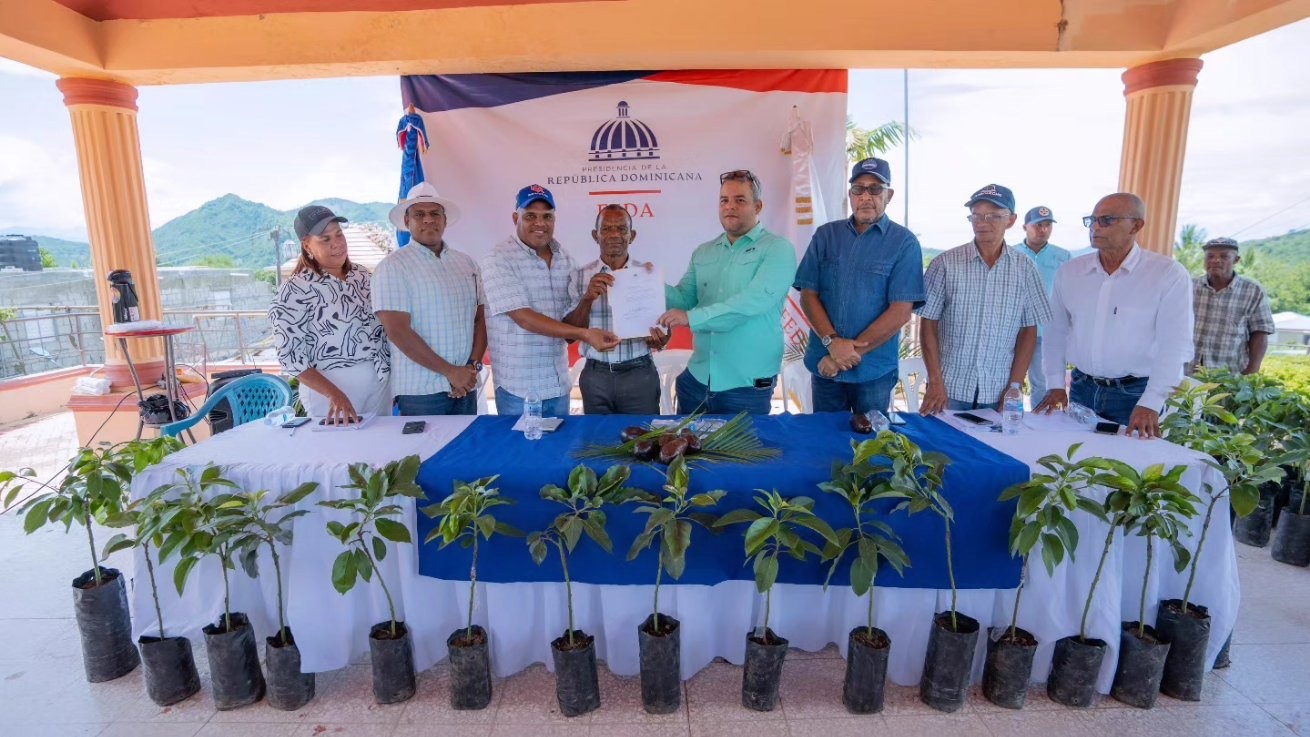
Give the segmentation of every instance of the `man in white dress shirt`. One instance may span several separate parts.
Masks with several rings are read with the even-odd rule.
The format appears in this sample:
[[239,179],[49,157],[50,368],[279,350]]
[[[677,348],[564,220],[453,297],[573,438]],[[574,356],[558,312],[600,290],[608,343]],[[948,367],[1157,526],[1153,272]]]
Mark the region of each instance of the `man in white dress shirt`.
[[[1070,400],[1089,407],[1101,416],[1127,426],[1127,434],[1144,438],[1160,436],[1159,416],[1166,398],[1182,380],[1183,368],[1193,355],[1192,283],[1186,269],[1172,258],[1143,250],[1134,240],[1145,224],[1146,206],[1135,194],[1119,193],[1102,198],[1084,222],[1089,228],[1091,244],[1096,251],[1070,260],[1056,273],[1051,303],[1054,316],[1044,335],[1044,362],[1049,391],[1035,410],[1048,412],[1065,407]],[[1070,391],[1064,391],[1064,368],[1069,363],[1074,367]]]

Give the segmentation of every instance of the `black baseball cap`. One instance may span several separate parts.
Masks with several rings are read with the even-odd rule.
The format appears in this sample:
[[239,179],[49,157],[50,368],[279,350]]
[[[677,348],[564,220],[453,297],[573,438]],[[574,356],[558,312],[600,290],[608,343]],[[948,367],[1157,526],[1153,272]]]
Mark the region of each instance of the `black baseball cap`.
[[337,215],[329,208],[319,205],[311,205],[299,210],[294,222],[294,228],[298,238],[302,239],[311,235],[316,236],[321,235],[328,225],[334,222],[349,222],[346,218]]

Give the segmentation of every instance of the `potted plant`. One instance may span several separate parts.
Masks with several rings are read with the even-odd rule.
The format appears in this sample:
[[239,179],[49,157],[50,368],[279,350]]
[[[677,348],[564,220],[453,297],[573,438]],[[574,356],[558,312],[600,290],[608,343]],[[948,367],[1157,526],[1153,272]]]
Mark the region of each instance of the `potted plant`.
[[873,462],[883,456],[884,445],[893,441],[894,432],[885,431],[874,438],[857,443],[852,440],[853,458],[850,464],[835,463],[832,480],[818,484],[821,490],[840,496],[850,507],[854,521],[854,527],[835,530],[835,540],[826,544],[822,553],[824,560],[831,562],[825,582],[825,590],[842,560],[852,553],[849,571],[850,586],[857,597],[868,596],[867,622],[851,630],[848,637],[848,652],[843,688],[843,703],[849,712],[861,714],[880,712],[883,708],[887,665],[891,641],[886,632],[874,626],[874,587],[878,570],[883,560],[899,574],[911,564],[898,542],[899,538],[889,526],[874,518],[876,503],[906,497],[891,481],[893,468]]
[[989,701],[1005,708],[1018,709],[1024,707],[1031,677],[1033,659],[1039,643],[1035,636],[1018,626],[1020,604],[1033,552],[1040,546],[1041,561],[1050,576],[1066,558],[1073,559],[1079,542],[1079,532],[1069,515],[1079,508],[1095,513],[1100,504],[1084,495],[1091,482],[1092,470],[1073,460],[1082,444],[1071,445],[1064,455],[1052,454],[1039,459],[1038,463],[1047,473],[1034,473],[1028,481],[1007,488],[999,501],[1018,500],[1010,528],[1009,541],[1011,554],[1022,557],[1022,571],[1009,627],[990,628],[983,680],[983,694]]
[[533,560],[537,565],[542,565],[552,545],[558,553],[565,585],[568,617],[566,632],[551,643],[560,709],[565,716],[577,716],[600,708],[600,697],[593,636],[575,628],[569,558],[584,534],[608,553],[612,553],[612,544],[606,530],[606,505],[623,503],[633,498],[634,491],[623,486],[630,475],[630,468],[620,465],[611,466],[600,479],[590,467],[580,464],[570,473],[567,489],[552,484],[541,487],[541,499],[562,505],[566,509],[556,516],[545,530],[529,533],[526,541]]
[[763,514],[747,507],[734,510],[722,516],[714,525],[720,527],[749,522],[745,535],[747,562],[753,561],[753,571],[758,593],[764,594],[764,612],[762,625],[746,635],[746,655],[743,676],[742,703],[744,707],[758,711],[771,711],[776,707],[783,664],[789,640],[776,636],[769,627],[772,588],[777,579],[780,554],[786,553],[797,560],[803,560],[810,554],[821,555],[820,549],[800,536],[800,529],[805,528],[819,533],[827,543],[835,543],[837,538],[827,523],[813,514],[813,500],[807,497],[784,498],[776,491],[759,491],[756,501],[768,514]]
[[906,496],[892,511],[904,510],[913,515],[928,510],[942,518],[944,529],[945,558],[951,595],[951,609],[934,615],[920,686],[920,699],[937,710],[952,712],[958,710],[966,700],[979,628],[978,621],[958,612],[958,593],[954,577],[951,526],[953,522],[953,509],[942,493],[945,471],[950,460],[940,453],[924,452],[906,436],[894,432],[888,438],[882,451],[894,473],[890,479],[896,489]]
[[142,634],[137,640],[143,666],[147,695],[158,706],[167,706],[179,702],[198,692],[201,686],[190,640],[186,636],[167,636],[160,602],[152,549],[157,553],[165,538],[174,508],[164,496],[170,487],[166,486],[127,506],[118,522],[135,527],[134,537],[128,533],[117,533],[106,543],[103,558],[121,550],[140,548],[144,560],[158,627],[158,637]]
[[18,502],[23,493],[33,487],[41,491],[22,500],[17,512],[24,515],[23,529],[28,535],[46,524],[59,524],[66,530],[77,524],[85,529],[92,567],[72,581],[74,605],[82,647],[84,669],[88,682],[100,682],[115,679],[135,669],[141,658],[132,640],[130,614],[124,581],[119,571],[101,566],[92,523],[106,524],[121,514],[126,504],[130,481],[135,473],[181,447],[180,440],[162,438],[149,441],[136,441],[108,448],[82,448],[61,472],[68,471],[58,486],[36,479],[33,469],[0,472],[0,490],[6,509]]
[[403,511],[398,497],[423,498],[423,492],[415,482],[420,465],[419,456],[412,455],[377,468],[365,463],[352,463],[347,469],[352,483],[341,487],[359,492],[355,497],[318,501],[320,506],[348,513],[352,521],[328,520],[327,531],[347,548],[333,562],[332,581],[335,589],[342,594],[349,592],[361,577],[367,584],[375,577],[386,599],[390,619],[373,625],[369,632],[374,697],[378,704],[398,703],[412,698],[416,689],[412,636],[403,621],[398,619],[393,598],[378,565],[388,553],[387,542],[406,544],[413,542],[408,527],[396,519]]
[[476,594],[479,539],[488,540],[495,534],[522,538],[522,532],[498,520],[488,511],[498,506],[512,504],[513,500],[501,497],[497,488],[491,486],[499,476],[490,476],[468,483],[457,480],[453,493],[440,502],[421,509],[427,516],[438,519],[438,525],[424,540],[425,544],[440,538],[442,549],[456,542],[471,550],[470,583],[467,626],[451,634],[447,640],[449,655],[451,683],[451,707],[458,710],[481,709],[489,705],[492,694],[492,685],[487,630],[472,623]]
[[259,701],[266,693],[266,684],[259,662],[253,627],[245,613],[232,611],[229,571],[234,570],[236,549],[233,542],[239,530],[227,510],[239,504],[228,490],[237,488],[235,484],[222,476],[222,469],[210,464],[197,474],[189,469],[179,469],[177,482],[161,488],[164,494],[177,493],[171,502],[175,507],[169,532],[160,546],[160,559],[165,562],[175,550],[179,559],[174,569],[174,582],[179,595],[183,594],[188,579],[194,567],[207,557],[216,557],[223,584],[223,612],[216,621],[203,627],[216,709],[230,710]]
[[659,611],[659,594],[662,576],[666,571],[675,581],[680,578],[685,568],[687,552],[691,544],[693,523],[718,534],[714,527],[717,517],[703,510],[716,505],[727,492],[719,490],[689,495],[690,471],[685,459],[679,456],[668,466],[663,498],[651,496],[633,511],[648,516],[645,528],[634,540],[626,558],[629,562],[654,543],[658,549],[652,614],[638,626],[640,677],[643,706],[650,714],[667,714],[679,710],[681,703],[682,683],[680,665],[680,621]]
[[1200,500],[1180,482],[1187,467],[1181,464],[1166,471],[1163,464],[1153,464],[1139,473],[1129,465],[1118,460],[1106,459],[1107,471],[1097,475],[1099,481],[1112,489],[1105,502],[1105,508],[1125,534],[1135,534],[1146,538],[1146,560],[1137,621],[1122,622],[1119,655],[1111,695],[1121,702],[1142,708],[1152,708],[1159,692],[1169,645],[1158,638],[1153,628],[1146,624],[1147,600],[1156,539],[1167,542],[1173,550],[1176,570],[1180,572],[1186,568],[1190,553],[1179,539],[1187,532],[1186,521],[1198,513],[1194,503]]
[[1156,633],[1161,640],[1170,644],[1161,685],[1161,693],[1184,700],[1199,701],[1205,675],[1210,665],[1206,658],[1211,625],[1207,607],[1192,602],[1191,597],[1199,562],[1218,503],[1227,498],[1235,515],[1243,518],[1256,510],[1261,498],[1260,487],[1283,473],[1278,466],[1268,463],[1254,436],[1238,427],[1238,418],[1223,406],[1227,396],[1214,391],[1216,384],[1195,384],[1178,388],[1167,401],[1167,413],[1162,424],[1167,439],[1205,454],[1211,467],[1222,474],[1226,483],[1217,491],[1208,483],[1201,490],[1208,500],[1196,548],[1191,552],[1188,579],[1182,599],[1162,599],[1157,610]]
[[1310,494],[1310,408],[1306,407],[1307,401],[1302,399],[1290,425],[1286,427],[1281,443],[1283,452],[1279,461],[1287,473],[1286,478],[1298,483],[1301,487],[1289,494],[1289,505],[1280,516],[1271,552],[1273,558],[1280,562],[1303,567],[1310,565],[1310,518],[1307,514],[1306,496]]
[[275,634],[266,638],[265,657],[269,705],[285,711],[297,710],[312,700],[315,692],[315,674],[301,672],[301,657],[291,629],[286,622],[282,574],[278,546],[291,546],[293,539],[293,519],[308,514],[308,510],[294,510],[295,506],[318,488],[318,482],[307,482],[267,503],[267,491],[244,492],[231,495],[235,504],[221,509],[237,530],[232,543],[236,556],[245,572],[253,578],[258,578],[258,555],[262,546],[268,548],[275,575],[278,627]]

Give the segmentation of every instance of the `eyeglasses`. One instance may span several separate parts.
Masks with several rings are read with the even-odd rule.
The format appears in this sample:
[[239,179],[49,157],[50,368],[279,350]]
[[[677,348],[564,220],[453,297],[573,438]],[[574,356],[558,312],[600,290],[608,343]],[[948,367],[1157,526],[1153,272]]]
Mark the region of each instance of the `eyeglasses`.
[[876,197],[880,196],[890,189],[879,185],[870,186],[854,185],[849,188],[850,197],[858,197],[867,194]]
[[1001,223],[1006,221],[1013,215],[1010,213],[992,213],[990,214],[971,214],[966,216],[966,220],[972,223],[977,224],[984,223],[988,224],[993,223]]
[[758,180],[754,174],[748,170],[743,169],[725,172],[720,175],[720,183],[722,184],[730,180],[734,180],[749,181],[758,184]]
[[1085,227],[1091,228],[1094,223],[1104,228],[1112,226],[1115,222],[1126,220],[1140,220],[1141,218],[1126,216],[1086,216],[1081,219]]

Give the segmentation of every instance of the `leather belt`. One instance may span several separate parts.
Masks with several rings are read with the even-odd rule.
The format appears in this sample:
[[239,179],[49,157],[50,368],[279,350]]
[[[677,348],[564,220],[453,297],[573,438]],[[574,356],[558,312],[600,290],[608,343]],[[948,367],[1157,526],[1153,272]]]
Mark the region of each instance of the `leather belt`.
[[1075,370],[1076,378],[1083,378],[1089,380],[1096,385],[1104,387],[1119,388],[1141,385],[1149,381],[1149,377],[1139,377],[1130,375],[1121,377],[1111,378],[1093,376],[1079,370]]
[[619,362],[607,362],[590,358],[587,359],[586,368],[607,371],[613,373],[620,373],[642,368],[648,366],[653,366],[653,359],[648,355],[644,355],[627,361]]

